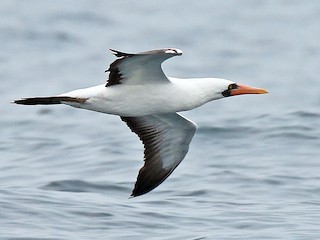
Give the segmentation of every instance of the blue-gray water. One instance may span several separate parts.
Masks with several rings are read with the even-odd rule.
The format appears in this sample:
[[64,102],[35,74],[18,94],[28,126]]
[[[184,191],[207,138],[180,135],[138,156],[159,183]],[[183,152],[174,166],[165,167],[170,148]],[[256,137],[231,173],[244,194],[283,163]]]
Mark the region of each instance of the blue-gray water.
[[[320,239],[320,39],[320,2],[316,0],[304,1],[261,1],[255,0],[209,1],[75,1],[0,1],[0,158],[0,239],[158,239],[182,240],[209,239]],[[114,59],[107,48],[136,52],[164,47],[176,47],[184,50],[184,56],[168,60],[163,66],[168,75],[180,77],[223,77],[241,83],[268,89],[271,94],[235,97],[217,101],[183,114],[196,122],[199,128],[191,144],[189,153],[181,164],[163,184],[149,194],[128,200],[139,169],[142,165],[142,146],[138,139],[117,117],[61,106],[21,106],[9,104],[15,98],[55,94],[103,83],[107,76],[104,71]]]

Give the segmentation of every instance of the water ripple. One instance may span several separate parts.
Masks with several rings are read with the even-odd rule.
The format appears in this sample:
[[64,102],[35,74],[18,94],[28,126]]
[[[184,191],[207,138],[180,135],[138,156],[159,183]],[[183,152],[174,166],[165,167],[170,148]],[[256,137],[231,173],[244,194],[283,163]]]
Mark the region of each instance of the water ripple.
[[102,184],[92,183],[81,180],[61,180],[59,181],[53,181],[41,187],[42,189],[47,190],[57,191],[76,192],[102,192],[125,191],[129,192],[129,189],[118,185],[116,186],[113,184],[108,185],[106,184]]

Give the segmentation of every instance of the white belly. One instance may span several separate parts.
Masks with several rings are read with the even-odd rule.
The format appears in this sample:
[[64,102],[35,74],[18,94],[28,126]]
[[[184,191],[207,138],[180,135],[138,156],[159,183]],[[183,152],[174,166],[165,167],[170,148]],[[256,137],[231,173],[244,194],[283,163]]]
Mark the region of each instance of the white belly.
[[[105,87],[105,85],[100,85],[89,88],[77,90],[59,95],[62,96],[68,96],[88,99],[84,104],[76,103],[65,103],[75,107],[86,109],[105,113],[123,116],[140,116],[154,114],[185,111],[198,107],[211,100],[222,98],[221,89],[217,88],[214,79],[182,79],[170,78],[171,82],[165,82],[139,85],[121,84]],[[230,81],[224,79],[228,84]]]
[[195,98],[195,96],[201,96],[201,94],[195,94],[195,88],[191,93],[186,86],[185,88],[178,87],[170,82],[165,84],[135,85],[131,85],[121,84],[108,87],[101,85],[85,89],[76,90],[62,95],[67,96],[88,98],[85,104],[69,103],[69,105],[80,108],[111,114],[123,116],[140,116],[159,113],[174,112],[189,110],[205,103],[199,98]]
[[140,116],[158,113],[175,112],[186,110],[193,108],[185,101],[183,99],[180,92],[170,86],[166,86],[163,83],[159,86],[155,87],[151,85],[149,86],[143,85],[131,85],[121,86],[121,89],[116,86],[106,88],[105,93],[101,96],[91,98],[88,102],[88,107],[92,108],[92,110],[123,116]]

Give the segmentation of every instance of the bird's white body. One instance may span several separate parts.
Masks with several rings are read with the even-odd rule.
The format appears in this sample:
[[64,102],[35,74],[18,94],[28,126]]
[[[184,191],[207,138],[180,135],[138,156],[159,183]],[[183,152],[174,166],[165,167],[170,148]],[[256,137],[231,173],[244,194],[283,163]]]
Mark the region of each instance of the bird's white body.
[[76,90],[62,94],[60,96],[68,96],[78,98],[88,98],[84,105],[72,102],[66,102],[66,104],[85,109],[122,116],[140,116],[163,113],[187,111],[193,109],[213,100],[222,98],[221,92],[225,87],[233,82],[224,79],[204,78],[191,78],[187,79],[173,78],[169,77],[170,81],[155,83],[140,85],[120,84],[108,87],[105,87],[105,84],[83,89]]

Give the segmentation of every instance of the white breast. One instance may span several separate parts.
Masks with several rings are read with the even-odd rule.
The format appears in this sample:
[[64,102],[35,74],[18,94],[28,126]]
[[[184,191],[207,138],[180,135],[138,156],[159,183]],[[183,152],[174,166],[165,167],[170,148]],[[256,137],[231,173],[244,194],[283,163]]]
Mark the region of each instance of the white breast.
[[214,85],[212,79],[184,79],[170,78],[171,82],[146,84],[142,85],[135,85],[119,84],[107,87],[103,85],[73,91],[62,95],[75,97],[88,98],[86,104],[79,106],[81,105],[71,104],[73,106],[115,115],[126,116],[141,116],[158,113],[178,112],[190,110],[214,99],[221,98],[222,96],[220,90]]

